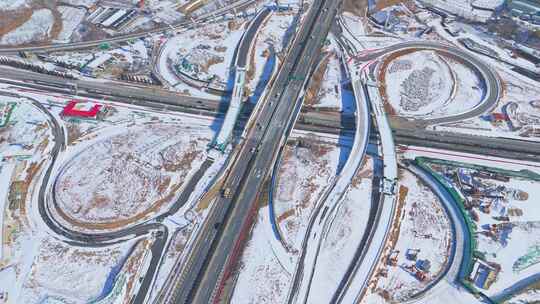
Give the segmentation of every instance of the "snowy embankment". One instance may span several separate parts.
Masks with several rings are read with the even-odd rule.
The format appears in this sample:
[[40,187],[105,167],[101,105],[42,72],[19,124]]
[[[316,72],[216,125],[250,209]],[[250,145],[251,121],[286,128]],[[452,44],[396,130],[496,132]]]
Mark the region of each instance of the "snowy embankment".
[[76,8],[68,6],[59,6],[58,9],[62,16],[62,29],[56,38],[59,42],[63,42],[68,43],[73,33],[77,27],[82,21],[86,13],[86,10],[81,8]]
[[23,6],[26,6],[30,0],[0,0],[0,11],[8,11],[17,9]]
[[3,258],[3,234],[4,220],[3,222],[4,216],[4,211],[8,204],[8,192],[12,173],[16,165],[12,163],[2,163],[2,159],[0,155],[0,262]]
[[52,27],[54,23],[54,16],[50,9],[40,9],[35,11],[34,11],[30,19],[16,29],[4,35],[0,41],[0,44],[7,45],[15,45],[42,41],[50,38]]

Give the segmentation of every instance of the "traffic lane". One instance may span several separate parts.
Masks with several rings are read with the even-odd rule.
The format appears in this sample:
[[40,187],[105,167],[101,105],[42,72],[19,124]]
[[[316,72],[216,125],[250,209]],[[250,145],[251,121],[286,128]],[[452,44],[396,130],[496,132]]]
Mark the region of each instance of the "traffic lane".
[[[465,51],[452,46],[434,42],[425,41],[421,42],[404,42],[395,44],[379,51],[375,51],[365,56],[358,57],[364,60],[373,60],[393,52],[409,49],[433,49],[438,51],[447,53],[462,59],[469,65],[474,67],[482,76],[489,92],[482,101],[479,106],[466,113],[458,114],[440,118],[428,119],[415,119],[415,121],[424,125],[437,124],[459,121],[478,116],[494,107],[498,101],[500,96],[500,82],[494,70],[481,60]],[[375,75],[371,74],[372,80],[376,82]]]
[[[195,248],[190,251],[190,255],[186,264],[180,275],[173,299],[175,303],[208,303],[208,300],[202,301],[194,300],[195,297],[200,296],[208,298],[209,294],[198,295],[196,288],[197,281],[200,280],[199,285],[206,282],[206,277],[199,278],[206,269],[212,269],[212,274],[219,275],[220,272],[215,272],[215,267],[209,261],[213,258],[210,250],[216,246],[214,240],[223,235],[224,227],[224,221],[232,203],[231,199],[220,196],[212,204],[212,208],[202,227],[202,230],[195,243]],[[244,173],[250,165],[251,160],[258,142],[256,139],[261,133],[260,128],[253,128],[249,131],[249,135],[240,148],[238,155],[244,155],[235,159],[225,181],[223,188],[236,189],[241,184]],[[200,289],[209,292],[213,290],[214,285],[208,284],[206,288]],[[218,250],[214,249],[213,252],[218,252],[221,254],[228,254],[228,250]],[[228,239],[229,242],[231,237],[225,234]],[[236,196],[236,190],[232,193]]]
[[[540,144],[532,142],[527,142],[498,138],[488,138],[441,132],[437,132],[424,130],[420,131],[413,131],[393,127],[395,133],[396,141],[401,144],[406,144],[446,148],[457,151],[464,151],[474,153],[482,153],[499,157],[508,157],[516,159],[522,159],[537,161],[540,159],[538,155],[540,150]],[[345,116],[343,121],[338,113],[326,112],[307,112],[301,114],[297,127],[300,129],[328,133],[337,133],[341,130],[353,130],[354,118]],[[182,106],[174,106],[168,105],[166,110],[189,112],[207,116],[219,116],[219,109],[214,108],[215,102],[208,100],[201,101],[202,107],[212,110],[190,110],[189,105],[184,105],[181,98],[177,101]],[[118,97],[112,97],[110,101],[132,104],[158,110],[165,110],[164,104],[154,101],[129,99]],[[34,88],[45,89],[40,86],[3,80],[5,82],[11,83],[15,85],[23,85]],[[249,110],[248,107],[237,127],[241,129],[249,114]],[[99,98],[99,95],[79,93],[79,95],[94,98]],[[67,93],[59,89],[55,89],[51,86],[48,90],[63,93]],[[23,72],[25,76],[29,72]]]
[[164,253],[164,248],[167,242],[169,233],[167,226],[161,225],[162,229],[158,230],[155,241],[151,248],[151,259],[150,264],[147,270],[141,285],[139,287],[139,291],[133,301],[134,304],[141,304],[145,303],[148,293],[151,289],[151,285],[153,282],[156,274],[159,267],[160,262]]
[[[184,102],[184,97],[178,98],[175,94],[165,102],[124,97],[107,94],[89,93],[82,93],[85,91],[78,91],[77,96],[99,99],[107,101],[130,104],[161,111],[165,110],[191,113],[204,116],[221,117],[224,112],[222,111],[225,107],[213,100],[197,98],[196,107],[192,107],[192,103]],[[314,130],[319,130],[326,133],[334,133],[339,132],[339,129],[354,129],[354,115],[348,113],[311,111],[301,112],[298,125],[301,129]],[[15,86],[23,87],[40,90],[44,95],[48,92],[53,92],[68,95],[72,94],[68,89],[48,85],[20,82],[31,77],[30,81],[39,80],[34,77],[33,72],[22,71],[19,77],[22,81],[13,81],[2,78],[1,82],[11,84]],[[243,107],[242,116],[239,122],[239,127],[243,126],[249,117],[253,108],[252,104],[247,104]],[[130,89],[123,95],[133,95],[136,93],[128,93]],[[50,79],[42,79],[47,83]],[[175,104],[171,104],[170,100],[174,100]]]
[[429,172],[412,162],[408,162],[407,168],[435,193],[441,202],[450,220],[452,233],[454,237],[452,239],[452,247],[448,261],[440,276],[420,292],[412,297],[414,302],[424,297],[438,284],[445,278],[448,278],[450,282],[458,281],[460,274],[463,275],[462,270],[466,268],[467,259],[470,258],[468,251],[470,248],[470,243],[469,234],[465,232],[467,230],[467,226],[456,202],[448,192]]
[[439,131],[398,129],[394,127],[393,132],[398,144],[414,145],[446,149],[454,151],[461,151],[476,154],[523,160],[540,161],[540,143],[513,139],[492,137],[487,137]]
[[261,13],[257,15],[242,38],[237,58],[236,67],[245,67],[247,64],[247,60],[251,47],[253,41],[257,33],[260,26],[265,19],[269,16],[271,12],[270,8],[265,7]]
[[23,71],[11,68],[0,67],[0,73],[3,77],[7,77],[24,81],[35,81],[47,83],[66,88],[68,84],[76,84],[78,89],[88,90],[87,92],[126,98],[133,101],[130,103],[143,102],[157,102],[165,105],[182,106],[186,106],[203,109],[216,109],[223,112],[226,107],[220,100],[207,99],[184,95],[161,89],[146,87],[138,87],[124,83],[116,82],[103,82],[83,80],[72,80],[54,76],[41,74],[29,71]]
[[[289,119],[293,109],[298,106],[297,96],[299,92],[296,86],[296,95],[289,91],[282,95],[278,104],[279,105],[270,117],[264,117],[270,120],[270,124],[266,129],[264,136],[261,140],[260,151],[255,157],[252,169],[248,171],[247,180],[243,184],[242,191],[239,192],[235,191],[239,197],[233,206],[232,213],[233,216],[228,217],[226,229],[229,231],[218,242],[218,256],[214,256],[208,268],[211,271],[205,271],[206,274],[211,273],[210,277],[205,275],[201,281],[207,288],[204,287],[197,289],[205,294],[198,292],[195,296],[195,302],[207,303],[211,296],[208,290],[214,290],[209,286],[215,286],[218,279],[217,274],[222,273],[217,269],[222,269],[226,262],[227,256],[222,255],[229,252],[235,237],[237,235],[245,221],[247,213],[258,192],[262,178],[262,172],[266,172],[269,162],[271,165],[275,151],[279,146],[284,129],[283,118]],[[300,75],[307,74],[308,65],[300,65],[301,72]],[[295,55],[297,46],[296,44],[291,53]],[[283,90],[287,90],[291,88],[290,83]],[[232,220],[240,217],[241,220]],[[243,171],[238,173],[244,175]],[[284,103],[283,100],[290,101]]]

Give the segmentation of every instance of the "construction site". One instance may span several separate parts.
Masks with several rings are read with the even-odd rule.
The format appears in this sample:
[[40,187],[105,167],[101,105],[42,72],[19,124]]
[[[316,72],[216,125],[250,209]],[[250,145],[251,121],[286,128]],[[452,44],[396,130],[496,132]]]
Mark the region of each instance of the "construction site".
[[451,186],[462,198],[462,208],[469,219],[471,238],[473,239],[472,258],[467,279],[477,288],[484,290],[486,294],[494,295],[508,287],[510,283],[520,279],[538,271],[540,259],[538,248],[537,230],[540,225],[540,219],[536,202],[539,194],[537,184],[540,180],[540,175],[530,171],[514,171],[503,169],[486,167],[470,164],[462,164],[430,159],[425,162],[431,169],[449,182]]

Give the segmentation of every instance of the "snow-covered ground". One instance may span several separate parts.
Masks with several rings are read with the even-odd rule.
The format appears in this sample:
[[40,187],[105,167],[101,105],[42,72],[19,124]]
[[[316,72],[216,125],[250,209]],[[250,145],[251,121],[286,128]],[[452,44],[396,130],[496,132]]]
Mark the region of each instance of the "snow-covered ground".
[[373,161],[371,158],[367,158],[362,167],[356,175],[351,186],[344,196],[341,202],[326,236],[323,240],[312,282],[309,303],[329,303],[340,282],[348,268],[354,262],[354,255],[365,232],[368,222],[368,218],[372,204],[371,191],[372,193]]
[[353,92],[346,87],[345,82],[347,78],[341,64],[341,51],[335,38],[331,35],[328,39],[329,43],[323,47],[322,51],[324,55],[318,65],[318,67],[310,83],[310,87],[306,94],[305,106],[321,109],[340,111],[351,113],[355,111],[355,104]]
[[[0,104],[7,103],[15,104],[7,126],[0,128],[0,223],[0,252],[0,270],[4,266],[9,264],[18,253],[12,246],[15,239],[16,229],[20,223],[18,218],[28,211],[24,206],[19,206],[19,202],[14,200],[14,189],[19,189],[19,196],[26,197],[27,186],[36,173],[36,166],[52,148],[51,137],[51,132],[46,118],[29,100],[2,96]],[[14,187],[12,182],[17,185],[22,187]]]
[[48,9],[38,9],[40,10],[35,10],[29,20],[14,30],[2,36],[0,40],[0,44],[13,45],[36,42],[42,41],[50,38],[52,28],[54,21],[53,13]]
[[504,303],[509,304],[526,304],[533,303],[539,299],[540,299],[540,290],[536,289],[532,289],[534,290],[529,290],[513,297],[506,302]]
[[[197,169],[206,156],[206,146],[215,135],[221,121],[213,118],[201,117],[185,114],[166,114],[144,110],[138,107],[99,102],[103,105],[102,115],[96,120],[61,119],[59,114],[71,97],[54,94],[41,95],[34,91],[21,91],[21,93],[37,99],[45,104],[57,118],[65,132],[68,147],[58,160],[59,170],[57,201],[62,216],[71,220],[71,224],[76,222],[94,225],[118,221],[124,225],[135,219],[140,219],[160,211],[162,207],[169,206],[180,194],[182,187]],[[14,145],[5,144],[6,148],[3,155],[15,154],[27,144],[24,134],[20,134],[16,139],[9,139]],[[109,183],[103,185],[103,176],[107,176]],[[27,135],[33,138],[40,132]],[[89,228],[105,228],[103,225]],[[132,189],[128,193],[124,189]],[[50,137],[47,143],[51,143]]]
[[184,31],[177,35],[163,42],[166,45],[163,45],[157,62],[160,75],[164,78],[168,85],[180,91],[196,96],[212,98],[212,95],[204,92],[199,88],[191,86],[182,81],[175,69],[181,69],[187,75],[194,76],[197,80],[206,81],[210,81],[226,88],[229,81],[230,68],[236,47],[240,40],[247,24],[242,18],[236,20],[209,24]]
[[488,136],[504,137],[535,141],[540,140],[540,105],[536,101],[540,99],[540,90],[537,82],[511,71],[500,69],[498,72],[504,84],[504,93],[493,112],[508,115],[507,119],[500,121],[495,121],[491,122],[485,119],[480,118],[476,118],[451,124],[437,126],[436,129],[443,130]]
[[263,226],[269,222],[262,220],[262,217],[267,217],[269,211],[267,205],[259,209],[258,219],[251,233],[252,237],[247,243],[241,259],[238,279],[236,284],[231,303],[267,303],[280,304],[286,301],[287,292],[292,276],[280,263],[280,259],[276,255],[269,239],[275,237],[267,232],[272,230]]
[[61,67],[67,66],[73,68],[73,72],[77,74],[81,71],[86,76],[102,79],[110,79],[115,80],[119,79],[122,74],[134,74],[148,76],[151,70],[150,61],[149,48],[153,43],[152,38],[146,39],[137,39],[114,48],[82,51],[57,52],[49,53],[43,58],[51,65],[55,64]]
[[274,12],[271,17],[260,27],[259,32],[253,44],[252,58],[248,61],[249,67],[246,82],[246,90],[249,94],[252,102],[256,102],[265,88],[269,80],[280,61],[279,57],[275,54],[282,52],[287,39],[291,35],[287,35],[287,31],[291,28],[294,16],[294,11]]
[[[449,219],[439,199],[427,186],[419,182],[417,178],[410,172],[406,170],[400,170],[400,204],[399,211],[401,215],[399,235],[392,235],[393,250],[384,262],[384,266],[378,269],[376,277],[377,283],[373,289],[369,289],[366,302],[373,303],[400,302],[406,300],[423,290],[429,283],[437,278],[447,264],[451,248],[452,232]],[[415,278],[415,272],[425,267],[422,271],[426,274],[425,282]],[[406,256],[409,251],[416,254],[414,258]]]
[[[336,137],[320,137],[314,134],[308,134],[309,138],[318,140],[306,140],[306,134],[294,132],[292,138],[304,140],[310,147],[304,147],[288,145],[277,177],[277,185],[274,195],[274,208],[279,227],[284,237],[284,242],[277,241],[270,225],[268,206],[263,206],[259,211],[258,218],[240,262],[241,266],[231,303],[284,303],[291,283],[294,266],[310,215],[319,196],[331,175],[335,173],[339,159],[340,150],[348,148],[336,145]],[[333,245],[338,244],[351,249],[351,244],[347,244],[346,239],[356,238],[364,229],[352,225],[366,216],[361,212],[370,206],[362,200],[358,200],[358,195],[364,195],[370,186],[370,172],[369,163],[361,172],[352,189],[347,195],[333,226],[330,235],[324,245],[327,257],[336,251]],[[334,265],[322,268],[327,269],[341,268]],[[334,264],[330,259],[327,263]],[[353,254],[347,251],[347,255]]]
[[432,51],[418,51],[399,56],[390,62],[386,70],[385,79],[388,101],[396,112],[401,116],[418,118],[422,117],[435,118],[464,112],[476,106],[482,100],[482,86],[478,77],[472,70],[452,59],[448,58],[443,54]]
[[1,209],[3,216],[2,227],[4,239],[2,243],[3,256],[0,260],[0,293],[8,303],[39,303],[49,301],[62,301],[66,303],[75,303],[86,302],[99,296],[109,275],[121,256],[125,256],[131,243],[100,249],[89,249],[72,247],[46,235],[46,231],[41,227],[42,221],[37,214],[35,203],[36,187],[40,187],[36,181],[49,157],[53,143],[49,119],[42,110],[25,98],[2,96],[2,102],[12,102],[16,104],[7,126],[0,128],[0,154],[3,158],[2,171],[13,165],[11,180],[2,173],[2,186],[9,185],[10,202]]
[[345,12],[342,17],[343,26],[344,30],[343,34],[346,39],[355,45],[356,49],[360,51],[367,49],[376,49],[386,47],[400,41],[400,37],[396,36],[373,35],[373,29],[367,18],[357,16],[347,12]]
[[107,223],[119,221],[128,221],[146,212],[157,211],[163,206],[169,205],[174,198],[176,193],[186,181],[189,173],[197,169],[204,159],[204,150],[212,138],[212,133],[209,129],[170,124],[149,124],[135,128],[131,128],[124,132],[105,138],[93,140],[90,146],[79,152],[65,166],[58,178],[56,192],[58,205],[67,216],[78,222],[89,223]]
[[[540,196],[540,188],[537,181],[530,179],[501,174],[489,176],[490,171],[475,169],[461,168],[457,165],[453,166],[432,164],[431,167],[452,182],[461,193],[470,207],[469,214],[476,226],[477,251],[484,257],[480,259],[492,267],[495,274],[495,280],[486,279],[482,280],[482,275],[473,280],[476,287],[483,290],[487,295],[494,295],[502,291],[518,281],[540,272],[540,237],[538,237],[540,228],[540,207],[537,203]],[[475,278],[476,274],[474,268],[470,278]]]
[[69,42],[72,35],[74,31],[79,25],[82,21],[86,13],[86,10],[82,8],[78,8],[67,6],[59,6],[58,9],[62,16],[62,28],[61,32],[57,36],[56,40],[63,42]]
[[[503,90],[500,101],[496,106],[492,113],[503,114],[508,109],[510,113],[515,112],[515,116],[509,118],[512,123],[523,121],[528,122],[521,127],[512,126],[508,120],[490,122],[486,119],[479,117],[455,123],[433,126],[431,128],[459,133],[524,139],[529,140],[538,140],[540,133],[538,126],[540,119],[540,112],[538,107],[530,107],[531,103],[538,99],[538,86],[539,82],[511,70],[511,66],[503,62],[509,62],[527,69],[534,69],[534,64],[521,57],[512,58],[507,47],[502,46],[511,42],[503,40],[494,35],[489,35],[483,32],[480,27],[469,25],[460,21],[453,21],[448,24],[449,28],[459,31],[457,37],[451,35],[442,27],[440,17],[415,6],[412,10],[421,22],[433,29],[431,33],[423,35],[422,38],[452,44],[484,61],[494,69],[503,83]],[[463,64],[457,64],[453,58],[443,58],[452,68],[453,78],[457,80],[453,94],[453,99],[458,102],[449,104],[458,108],[455,112],[459,113],[461,109],[469,108],[479,100],[482,93],[479,89],[479,77]],[[467,50],[458,40],[463,38],[472,39],[477,43],[493,50],[501,60],[496,60]],[[398,40],[389,36],[365,37],[360,33],[358,39],[365,48],[384,46],[373,41],[393,40],[395,42]],[[344,21],[352,29],[364,28],[364,32],[370,29],[361,18],[345,17]],[[401,22],[411,19],[405,14],[398,16]],[[441,111],[449,113],[453,112],[451,108]],[[398,30],[399,37],[404,36]],[[514,103],[517,107],[509,106]],[[489,116],[491,113],[483,113]]]
[[[503,4],[504,0],[456,0],[452,1],[438,0],[422,0],[422,2],[436,7],[461,17],[474,21],[484,22],[493,15],[493,10],[497,7]],[[475,6],[479,8],[481,9],[476,9]]]
[[307,137],[301,139],[311,147],[299,146],[286,146],[277,177],[274,206],[278,225],[282,232],[286,243],[292,246],[295,250],[299,250],[307,224],[316,203],[331,179],[336,173],[340,156],[340,151],[338,147],[322,143],[317,143]]
[[93,249],[82,249],[66,245],[51,238],[45,238],[39,247],[30,272],[23,285],[21,294],[18,300],[22,303],[38,303],[40,299],[55,298],[63,302],[88,302],[98,297],[104,288],[108,276],[112,269],[121,262],[122,257],[126,255],[129,249],[129,242],[113,248]]
[[27,5],[30,0],[0,0],[0,11],[5,10],[12,10],[17,9],[23,6]]
[[4,215],[4,211],[8,205],[8,194],[9,186],[11,183],[11,178],[13,171],[15,165],[7,163],[5,164],[0,164],[0,263],[3,259],[3,246],[4,242],[3,239]]
[[[105,291],[104,282],[111,279],[110,265],[118,266],[117,257],[104,249],[82,249],[63,245],[46,235],[48,230],[37,212],[36,199],[38,183],[37,178],[46,166],[54,142],[47,116],[27,99],[2,96],[2,102],[13,102],[17,103],[7,127],[0,128],[0,154],[4,159],[0,165],[3,169],[15,165],[11,175],[12,183],[5,181],[10,188],[17,189],[12,196],[21,199],[9,203],[4,210],[3,225],[4,232],[3,255],[0,261],[0,294],[6,291],[10,303],[37,303],[46,298],[48,302],[79,303],[100,298],[99,303],[124,303],[137,292],[139,276],[146,272],[148,246],[133,253],[123,266],[112,287],[109,280]],[[197,160],[184,164],[174,156],[182,156],[183,149],[191,149],[190,141],[197,141],[202,149],[193,152],[191,157],[198,159],[204,156],[205,144],[219,129],[220,120],[185,114],[165,113],[147,110],[136,106],[117,104],[101,100],[104,111],[97,120],[64,119],[59,115],[67,101],[77,97],[22,89],[0,84],[0,94],[5,90],[35,99],[58,121],[66,137],[67,148],[57,160],[61,164],[76,158],[87,149],[99,149],[99,142],[120,138],[130,133],[135,137],[147,134],[146,138],[160,138],[156,145],[150,147],[151,142],[138,139],[148,145],[143,147],[135,141],[131,143],[114,141],[113,146],[120,147],[124,144],[136,144],[129,147],[142,149],[138,154],[159,156],[155,149],[162,146],[171,148],[162,153],[163,161],[170,160],[168,170],[173,170],[176,175],[187,170],[187,166],[197,166]],[[150,163],[141,163],[141,173],[153,170]],[[211,170],[214,177],[223,161],[216,160],[218,167]],[[194,192],[202,193],[199,184]],[[120,245],[124,248],[133,242]],[[179,144],[184,138],[189,142]],[[85,99],[93,104],[98,101]],[[164,138],[162,134],[168,134],[170,138]],[[178,177],[178,183],[186,182]],[[176,245],[183,244],[180,238]],[[121,257],[127,257],[124,250]],[[83,258],[73,258],[75,254]],[[182,248],[175,248],[175,253]],[[89,166],[88,171],[95,170]],[[170,262],[176,258],[171,256]]]
[[322,80],[321,87],[316,98],[316,102],[315,107],[325,108],[329,108],[339,110],[341,109],[341,92],[340,77],[341,73],[340,68],[340,64],[338,56],[336,53],[331,53],[328,58],[327,65]]

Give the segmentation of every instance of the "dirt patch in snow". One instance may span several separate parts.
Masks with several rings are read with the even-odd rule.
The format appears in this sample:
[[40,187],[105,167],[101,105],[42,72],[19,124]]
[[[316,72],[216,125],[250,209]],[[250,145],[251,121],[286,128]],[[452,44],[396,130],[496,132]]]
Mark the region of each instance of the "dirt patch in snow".
[[111,229],[120,227],[144,218],[170,204],[187,179],[189,173],[202,163],[203,153],[207,140],[185,128],[166,124],[151,124],[144,127],[99,141],[78,154],[64,166],[58,178],[56,188],[56,209],[61,216],[72,225],[81,226],[91,229]]

